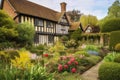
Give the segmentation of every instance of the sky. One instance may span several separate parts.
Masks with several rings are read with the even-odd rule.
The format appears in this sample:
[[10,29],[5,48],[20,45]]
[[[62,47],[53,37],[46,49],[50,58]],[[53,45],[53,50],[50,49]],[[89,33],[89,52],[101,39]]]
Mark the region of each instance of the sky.
[[86,15],[90,14],[95,16],[99,19],[101,19],[105,17],[107,15],[108,9],[112,4],[115,0],[28,0],[34,2],[43,6],[47,7],[56,11],[60,11],[59,12],[61,11],[60,3],[62,2],[66,2],[67,4],[67,8],[66,6],[67,11],[69,11],[74,10],[72,9],[78,10],[82,13]]

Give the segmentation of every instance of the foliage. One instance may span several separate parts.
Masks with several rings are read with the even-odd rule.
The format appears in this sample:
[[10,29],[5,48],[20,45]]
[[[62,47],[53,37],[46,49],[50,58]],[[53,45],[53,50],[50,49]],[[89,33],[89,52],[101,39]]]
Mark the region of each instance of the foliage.
[[70,17],[71,21],[79,21],[80,17],[80,16],[83,14],[79,12],[81,11],[77,10],[73,9],[75,10],[69,11],[67,13]]
[[111,17],[116,18],[120,17],[120,1],[119,0],[115,0],[113,4],[111,4],[113,5],[109,7],[108,12],[108,17]]
[[90,56],[85,58],[87,59],[85,60],[88,60],[92,66],[98,63],[101,59],[101,57],[93,55]]
[[97,46],[93,45],[86,45],[85,50],[87,51],[91,50],[92,51],[98,51],[99,50]]
[[120,22],[119,24],[120,20],[119,18],[113,18],[115,19],[110,19],[105,21],[102,26],[101,31],[104,32],[109,32],[113,31],[120,30]]
[[4,51],[0,51],[0,62],[4,64],[4,65],[9,64],[10,64],[11,60],[11,59],[15,59],[16,56],[19,57],[19,53],[15,50],[8,50]]
[[46,45],[43,45],[41,44],[37,46],[32,45],[34,46],[28,47],[26,48],[29,50],[31,50],[29,51],[38,55],[42,55],[43,53],[46,49],[47,48]]
[[3,67],[0,68],[0,76],[1,76],[0,80],[55,80],[53,78],[53,74],[50,74],[46,72],[46,69],[38,64],[37,64],[33,66],[29,69],[28,68],[24,69],[20,69],[15,67],[10,66],[12,67],[9,66]]
[[117,54],[115,58],[114,57],[114,62],[116,62],[120,63],[120,54]]
[[[15,39],[18,35],[16,28],[16,25],[12,18],[7,15],[3,10],[0,10],[0,43],[4,43],[7,42],[11,44],[12,45],[14,45],[10,42],[15,42]],[[1,45],[1,48],[4,48],[4,45]],[[5,45],[5,47],[6,47],[6,46]]]
[[78,28],[78,29],[73,32],[72,33],[70,36],[70,38],[76,40],[77,41],[81,39],[81,33],[82,33],[81,29]]
[[[34,36],[35,32],[34,28],[30,23],[26,22],[24,23],[18,24],[17,29],[17,30],[19,34],[18,38],[17,36],[17,41],[20,45],[20,46],[24,47],[25,46],[31,46],[34,40]],[[22,41],[22,45],[21,43]]]
[[104,57],[104,61],[107,62],[114,62],[115,56],[116,53],[114,52],[110,53],[108,53],[108,55]]
[[73,56],[62,56],[60,59],[58,66],[58,71],[61,72],[68,71],[66,72],[76,73],[77,72],[77,68],[79,64],[78,63],[76,60],[77,59]]
[[82,15],[80,19],[80,21],[83,27],[86,27],[88,25],[96,26],[98,21],[97,17],[92,15]]
[[120,64],[119,63],[107,62],[105,63],[104,63],[100,66],[99,71],[99,79],[102,80],[119,80],[120,78]]
[[68,36],[62,36],[61,39],[63,43],[64,43],[69,40]]
[[65,47],[70,48],[76,48],[78,44],[77,44],[75,40],[70,40],[65,43]]
[[118,43],[117,45],[116,43],[115,50],[120,52],[120,43]]
[[115,49],[115,45],[119,43],[120,43],[120,38],[119,40],[120,36],[119,33],[120,35],[120,31],[114,31],[112,32],[111,33],[110,38],[110,42],[109,46],[111,50],[114,50]]
[[18,50],[19,56],[20,57],[15,57],[15,59],[11,59],[11,64],[15,67],[22,69],[31,67],[32,65],[30,57],[31,56],[29,51],[24,50],[20,50],[19,52]]
[[65,47],[63,44],[63,42],[62,44],[59,40],[58,42],[56,42],[54,46],[49,48],[49,52],[54,53],[55,52],[59,52],[64,51]]
[[86,57],[91,56],[85,51],[84,50],[80,51],[75,52],[75,55],[79,56],[77,55],[82,56],[84,57],[85,55]]

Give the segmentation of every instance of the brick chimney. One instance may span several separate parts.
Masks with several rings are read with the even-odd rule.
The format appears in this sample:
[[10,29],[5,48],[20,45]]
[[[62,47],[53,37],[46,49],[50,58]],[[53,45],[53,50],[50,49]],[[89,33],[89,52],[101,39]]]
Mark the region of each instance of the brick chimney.
[[61,12],[66,12],[66,5],[68,5],[64,2],[62,2],[61,4],[60,2],[61,8]]

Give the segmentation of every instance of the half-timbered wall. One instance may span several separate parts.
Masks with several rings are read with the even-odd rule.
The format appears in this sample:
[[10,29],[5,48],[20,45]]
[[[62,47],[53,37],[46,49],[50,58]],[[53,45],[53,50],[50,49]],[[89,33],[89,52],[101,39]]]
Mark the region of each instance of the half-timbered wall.
[[[25,15],[21,15],[20,18],[20,22],[23,23],[23,22],[27,22],[31,23],[34,27],[36,32],[35,36],[35,40],[34,40],[36,45],[41,44],[46,44],[44,43],[49,44],[56,42],[57,40],[58,42],[59,36],[59,35],[63,35],[66,34],[64,35],[68,34],[68,28],[69,28],[67,24],[68,24],[67,19],[66,21],[64,16],[63,19],[61,19],[60,23],[55,22],[43,19],[30,16]],[[65,23],[66,24],[61,24],[61,23]]]

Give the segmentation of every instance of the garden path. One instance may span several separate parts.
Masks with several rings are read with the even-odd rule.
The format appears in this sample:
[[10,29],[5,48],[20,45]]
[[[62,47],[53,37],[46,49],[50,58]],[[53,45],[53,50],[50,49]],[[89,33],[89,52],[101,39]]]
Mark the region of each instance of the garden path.
[[98,77],[98,71],[99,67],[103,61],[100,62],[96,65],[91,68],[87,71],[81,75],[83,79],[84,80],[99,80]]

